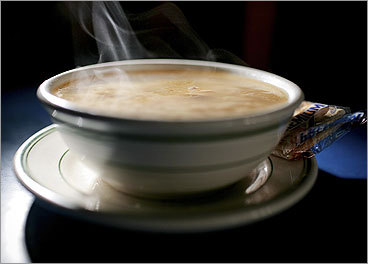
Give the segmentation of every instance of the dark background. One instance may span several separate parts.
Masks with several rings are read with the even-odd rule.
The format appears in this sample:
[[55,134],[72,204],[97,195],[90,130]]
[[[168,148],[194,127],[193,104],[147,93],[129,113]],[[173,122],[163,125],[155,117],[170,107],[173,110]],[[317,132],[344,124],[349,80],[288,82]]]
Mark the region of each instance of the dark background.
[[[304,92],[306,99],[323,103],[348,106],[356,110],[366,109],[367,87],[367,63],[367,2],[351,2],[174,2],[182,11],[193,28],[210,48],[221,48],[234,54],[253,67],[269,71],[282,76],[298,84]],[[73,42],[72,21],[65,3],[61,2],[2,2],[2,91],[5,92],[19,88],[35,89],[40,82],[58,73],[74,68],[76,52]],[[160,2],[143,2],[123,2],[123,8],[127,14],[143,12],[161,4]]]
[[[36,88],[44,80],[61,72],[74,68],[81,51],[91,54],[91,61],[96,60],[93,41],[81,31],[75,28],[64,2],[1,2],[1,41],[2,67],[1,78],[2,100],[2,150],[1,179],[2,225],[6,230],[7,258],[26,254],[32,262],[248,262],[367,262],[367,186],[366,175],[358,180],[351,167],[366,169],[366,126],[341,140],[342,144],[335,144],[321,154],[331,156],[330,166],[341,174],[325,170],[320,162],[317,181],[309,194],[296,205],[280,214],[252,225],[218,232],[189,235],[165,235],[114,229],[77,220],[52,210],[41,201],[32,197],[16,180],[12,166],[13,155],[21,143],[37,131],[51,123],[50,119],[35,97]],[[323,103],[349,106],[354,110],[367,109],[367,2],[174,2],[182,11],[193,28],[210,48],[221,48],[234,54],[251,66],[278,74],[298,84],[304,92],[306,99]],[[157,6],[161,2],[122,2],[124,9],[127,13],[143,12]],[[76,32],[86,41],[79,50],[74,49]],[[24,196],[28,197],[29,207],[11,202]],[[12,241],[27,247],[21,253]],[[336,153],[340,153],[341,164],[335,160]],[[352,179],[343,178],[348,172],[353,175]],[[361,152],[361,163],[354,163]]]

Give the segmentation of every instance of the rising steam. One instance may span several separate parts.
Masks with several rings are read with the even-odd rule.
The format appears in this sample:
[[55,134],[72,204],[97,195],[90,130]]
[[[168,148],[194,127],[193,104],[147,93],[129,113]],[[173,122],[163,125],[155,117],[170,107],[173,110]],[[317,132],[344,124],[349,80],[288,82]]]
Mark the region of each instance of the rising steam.
[[[213,61],[219,61],[237,64],[246,65],[243,61],[229,52],[217,49],[210,49],[192,28],[182,12],[175,4],[167,2],[160,5],[146,12],[135,14],[126,14],[123,10],[119,2],[96,2],[69,2],[68,5],[79,25],[87,34],[95,40],[97,45],[98,59],[95,63],[133,59],[150,58],[162,58],[195,59]],[[83,46],[77,45],[78,49],[75,54],[84,54]]]

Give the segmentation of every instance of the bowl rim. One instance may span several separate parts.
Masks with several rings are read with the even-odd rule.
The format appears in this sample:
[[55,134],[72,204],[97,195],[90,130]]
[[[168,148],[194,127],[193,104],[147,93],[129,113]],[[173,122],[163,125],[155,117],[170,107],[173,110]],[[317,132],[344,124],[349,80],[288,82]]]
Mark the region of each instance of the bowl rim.
[[[44,105],[52,109],[76,116],[96,120],[116,122],[126,122],[160,124],[172,124],[176,125],[189,124],[198,124],[202,123],[206,124],[224,122],[236,122],[240,121],[244,124],[254,124],[267,115],[267,120],[271,120],[291,108],[296,109],[304,99],[304,94],[298,85],[278,75],[265,71],[245,66],[212,61],[180,59],[136,59],[134,60],[117,61],[94,64],[77,68],[60,73],[44,81],[37,89],[37,97]],[[54,95],[50,91],[54,82],[61,78],[76,72],[93,69],[108,67],[128,65],[142,65],[147,65],[152,64],[163,65],[167,65],[171,64],[181,66],[197,66],[210,67],[241,72],[245,70],[252,75],[264,75],[286,84],[294,90],[295,94],[294,98],[284,105],[274,110],[262,112],[250,115],[212,119],[184,120],[159,120],[139,118],[120,117],[104,114],[94,110],[87,110]],[[276,86],[284,90],[283,87]],[[290,100],[290,94],[288,94]]]

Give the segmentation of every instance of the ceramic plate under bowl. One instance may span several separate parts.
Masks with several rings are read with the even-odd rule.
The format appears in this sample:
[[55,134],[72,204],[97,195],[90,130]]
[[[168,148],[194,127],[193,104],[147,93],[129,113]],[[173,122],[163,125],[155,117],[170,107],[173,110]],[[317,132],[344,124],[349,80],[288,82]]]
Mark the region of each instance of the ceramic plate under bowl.
[[14,158],[14,163],[16,174],[25,187],[37,197],[51,204],[61,212],[86,219],[113,226],[140,230],[166,232],[192,232],[207,231],[228,228],[243,225],[269,217],[286,209],[294,204],[304,197],[312,187],[316,179],[318,170],[315,158],[296,161],[288,161],[272,156],[262,164],[264,170],[271,174],[267,182],[257,191],[251,194],[245,192],[249,183],[244,180],[237,183],[232,186],[212,193],[205,196],[182,200],[152,200],[139,198],[119,192],[104,182],[70,152],[60,136],[56,125],[51,125],[38,132],[27,140],[19,149]]

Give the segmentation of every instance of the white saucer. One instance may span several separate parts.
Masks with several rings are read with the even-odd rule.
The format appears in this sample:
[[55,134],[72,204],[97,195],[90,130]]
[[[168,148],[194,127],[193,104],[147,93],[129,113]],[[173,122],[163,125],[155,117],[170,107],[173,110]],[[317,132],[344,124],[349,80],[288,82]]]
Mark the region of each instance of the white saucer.
[[271,176],[262,188],[251,194],[246,194],[245,190],[249,183],[239,182],[233,186],[206,196],[183,201],[162,201],[137,198],[117,191],[94,175],[93,171],[79,162],[67,148],[56,129],[56,125],[51,125],[38,132],[27,140],[19,149],[14,158],[14,163],[16,174],[25,187],[37,197],[56,206],[59,211],[102,223],[119,227],[150,231],[171,232],[192,232],[216,230],[243,225],[269,217],[286,209],[294,204],[304,197],[312,187],[316,179],[318,170],[315,158],[297,161],[288,161],[272,156],[263,164],[271,169]]

